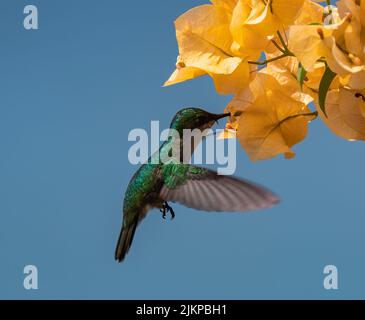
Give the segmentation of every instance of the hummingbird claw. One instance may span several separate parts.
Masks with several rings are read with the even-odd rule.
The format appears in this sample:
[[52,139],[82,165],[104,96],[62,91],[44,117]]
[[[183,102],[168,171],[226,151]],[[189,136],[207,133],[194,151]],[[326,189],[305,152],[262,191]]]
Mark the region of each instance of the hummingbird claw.
[[166,201],[163,203],[163,207],[159,211],[163,213],[162,218],[165,219],[166,219],[166,212],[170,212],[171,216],[171,220],[173,220],[175,218],[175,214],[174,211],[171,206],[170,207]]
[[166,210],[165,205],[164,207],[160,209],[160,211],[162,214],[162,218],[165,219],[166,219]]
[[173,209],[171,208],[173,207],[169,207],[169,210],[171,215],[171,219],[172,221],[175,217],[175,214]]

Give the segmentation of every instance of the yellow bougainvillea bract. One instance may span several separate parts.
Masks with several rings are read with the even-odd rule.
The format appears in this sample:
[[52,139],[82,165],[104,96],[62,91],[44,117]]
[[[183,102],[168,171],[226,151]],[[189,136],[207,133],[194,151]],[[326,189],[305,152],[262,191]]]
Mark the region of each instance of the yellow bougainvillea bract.
[[225,109],[232,114],[222,138],[237,137],[252,161],[268,159],[283,153],[286,159],[295,156],[292,147],[306,138],[308,127],[308,123],[318,117],[328,126],[333,133],[347,140],[365,140],[365,0],[340,0],[334,5],[329,6],[324,2],[309,0],[211,0],[209,4],[204,4],[190,10],[178,18],[175,22],[179,52],[175,70],[164,85],[168,86],[206,75],[211,77],[219,94],[234,94],[234,97]]

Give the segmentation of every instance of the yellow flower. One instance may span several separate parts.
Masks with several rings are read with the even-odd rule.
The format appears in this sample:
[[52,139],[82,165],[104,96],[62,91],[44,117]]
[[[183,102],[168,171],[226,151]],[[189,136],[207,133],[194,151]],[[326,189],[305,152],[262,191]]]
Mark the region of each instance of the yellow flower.
[[352,20],[351,22],[347,21],[340,30],[335,31],[334,36],[323,39],[323,43],[327,46],[328,50],[325,56],[328,64],[332,71],[341,76],[345,76],[349,74],[355,74],[360,72],[364,70],[364,66],[362,60],[363,56],[357,54],[355,48],[355,41],[358,45],[360,41],[360,29],[356,29],[360,24]]
[[289,50],[294,53],[303,66],[307,71],[313,71],[316,63],[321,57],[325,57],[328,53],[328,49],[326,45],[323,40],[324,38],[328,38],[332,36],[334,27],[332,26],[304,25],[292,25],[289,30]]
[[202,70],[197,68],[191,67],[186,67],[186,66],[179,56],[178,56],[176,64],[176,69],[170,77],[165,83],[164,86],[167,86],[179,83],[184,81],[193,79],[202,76],[206,74],[207,73]]
[[303,25],[314,23],[322,23],[323,13],[323,6],[320,5],[310,0],[305,0],[303,4],[303,6],[298,17],[297,18],[294,22],[294,24],[298,25],[302,24]]
[[275,32],[292,23],[298,17],[305,0],[269,0],[265,1],[259,0],[238,0],[235,8],[233,12],[230,28],[233,37],[234,43],[231,50],[239,54],[248,54],[251,58],[255,59],[259,57],[260,53],[267,45],[269,41],[268,36],[272,36]]
[[[325,70],[325,64],[322,62],[315,63],[313,71],[306,72],[302,87],[297,80],[299,61],[294,57],[290,56],[270,63],[263,69],[260,72],[272,75],[280,84],[292,98],[307,105],[314,101],[318,96],[319,85]],[[337,76],[332,82],[329,89],[337,89],[341,86],[347,84],[348,80]],[[281,53],[275,52],[274,54],[271,53],[267,53],[267,58],[273,58]]]
[[[298,67],[298,60],[294,57],[291,56],[269,63],[267,67],[261,70],[262,73],[269,74],[274,77],[290,96],[294,99],[307,105],[313,101],[313,91],[309,90],[306,85],[308,83],[305,81],[302,89],[297,79]],[[273,54],[267,52],[267,58],[272,58],[280,54],[276,52]]]
[[359,72],[351,75],[348,83],[351,88],[361,90],[365,88],[365,71],[363,70],[362,70]]
[[[307,87],[314,90],[310,93],[312,97],[317,97],[316,91],[317,92],[318,92],[320,83],[321,80],[325,71],[325,64],[321,62],[317,62],[314,66],[314,70],[306,74],[306,80],[304,83],[305,87]],[[349,81],[347,79],[343,79],[340,77],[335,77],[330,86],[330,89],[337,89],[342,85],[343,85]]]
[[233,57],[230,51],[232,40],[228,27],[229,21],[226,11],[219,7],[211,5],[203,5],[190,10],[177,19],[175,22],[177,38],[181,58],[187,67],[195,67],[211,73],[222,74],[231,74],[238,66],[242,59],[238,57]]
[[269,21],[271,16],[266,19],[268,8],[262,2],[258,2],[254,10],[246,0],[239,0],[233,12],[230,28],[234,42],[232,45],[232,51],[236,54],[240,55],[244,54],[249,56],[253,60],[258,59],[262,50],[266,47],[269,41],[266,34],[260,34],[259,22],[260,24],[265,26]]
[[[237,137],[240,143],[253,161],[271,158],[283,153],[287,159],[296,156],[291,148],[306,137],[309,123],[318,113],[327,126],[336,134],[348,140],[365,140],[365,0],[341,0],[337,2],[338,8],[332,6],[330,14],[324,11],[324,7],[310,0],[210,0],[211,4],[204,5],[191,9],[175,21],[177,41],[179,46],[179,54],[175,70],[164,85],[171,85],[208,74],[213,79],[217,92],[224,94],[235,94],[234,98],[226,108],[231,114],[230,120],[220,138],[225,139]],[[328,89],[326,104],[326,117],[318,106],[318,96],[323,94],[320,84],[327,65],[336,74]],[[307,106],[314,101],[318,112],[312,112]],[[299,70],[300,63],[305,70]],[[258,64],[264,67],[258,71]],[[283,43],[288,37],[288,45]]]
[[279,21],[280,27],[289,25],[293,23],[300,14],[305,1],[303,0],[289,0],[291,1],[285,0],[268,0],[267,3],[270,8],[270,13]]
[[235,71],[228,75],[224,74],[215,74],[209,73],[213,80],[215,85],[216,90],[221,94],[228,94],[235,93],[239,92],[243,88],[248,85],[250,78],[250,71],[256,69],[256,67],[250,66],[247,62],[247,60],[242,60],[242,62],[235,70]]
[[222,7],[229,12],[232,12],[237,2],[237,0],[211,0],[211,3],[217,6],[221,6]]
[[230,18],[229,12],[222,4],[227,3],[224,1],[215,1],[216,5],[203,5],[190,10],[178,18],[175,22],[177,39],[179,47],[179,60],[177,64],[177,68],[165,85],[169,85],[191,79],[208,73],[213,78],[217,91],[223,94],[234,93],[246,85],[249,79],[249,67],[246,57],[242,57],[234,56],[231,50],[233,40],[229,30]]
[[340,0],[337,4],[340,16],[344,17],[350,15],[350,21],[344,32],[342,39],[342,46],[346,49],[346,54],[342,54],[341,59],[338,59],[338,65],[334,66],[340,74],[350,73],[351,75],[349,82],[349,87],[356,89],[365,89],[365,8],[365,1]]
[[327,118],[322,112],[317,103],[316,104],[317,111],[318,111],[321,118],[328,127],[337,135],[348,140],[365,140],[365,119],[363,115],[364,101],[365,91],[361,92],[343,88],[332,90],[327,93],[326,106],[326,110]]
[[253,161],[267,159],[274,157],[282,153],[288,158],[293,158],[295,154],[291,149],[292,146],[300,142],[306,137],[308,120],[309,121],[315,117],[304,103],[294,99],[290,95],[273,77],[267,74],[258,73],[247,89],[238,94],[228,106],[225,110],[237,115],[231,119],[231,126],[237,129],[237,136],[241,144]]
[[365,54],[364,50],[365,44],[364,29],[362,25],[361,18],[362,8],[352,0],[342,0],[338,2],[339,9],[334,19],[336,23],[332,24],[319,26],[315,25],[295,25],[290,27],[289,38],[289,48],[297,57],[307,71],[313,71],[316,61],[321,58],[325,58],[331,70],[343,78],[349,77],[348,82],[349,86],[353,88],[360,89],[365,88]]

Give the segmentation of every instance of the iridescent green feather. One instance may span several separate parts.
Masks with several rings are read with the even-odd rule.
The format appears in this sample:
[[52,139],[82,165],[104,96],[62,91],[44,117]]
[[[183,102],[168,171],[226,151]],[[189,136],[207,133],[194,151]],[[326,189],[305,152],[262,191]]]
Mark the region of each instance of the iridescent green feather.
[[162,176],[164,181],[164,185],[171,189],[173,189],[185,183],[187,179],[191,179],[195,175],[199,176],[207,174],[209,171],[206,169],[197,167],[187,164],[168,164],[163,166],[162,171]]

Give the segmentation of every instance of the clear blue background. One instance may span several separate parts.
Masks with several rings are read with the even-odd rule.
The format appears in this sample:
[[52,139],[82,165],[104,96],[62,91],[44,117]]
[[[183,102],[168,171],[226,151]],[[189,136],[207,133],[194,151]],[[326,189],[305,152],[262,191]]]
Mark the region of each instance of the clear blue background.
[[[158,210],[152,211],[138,229],[131,251],[125,263],[117,264],[112,258],[121,223],[121,206],[126,185],[136,168],[129,164],[127,152],[131,144],[126,139],[132,128],[149,128],[150,120],[161,120],[161,126],[166,127],[176,111],[185,106],[201,106],[213,112],[221,112],[231,97],[218,96],[209,78],[204,78],[169,88],[160,87],[173,70],[177,52],[173,21],[178,15],[203,1],[146,1],[48,0],[30,1],[39,8],[39,31],[26,31],[23,27],[23,8],[29,1],[7,0],[0,3],[0,298],[38,299],[43,298],[215,298],[365,298],[365,259],[364,146],[362,142],[347,142],[335,136],[319,121],[312,121],[307,139],[295,147],[298,156],[289,162],[281,157],[265,162],[251,163],[242,149],[238,153],[236,174],[267,185],[282,197],[282,203],[273,209],[250,214],[211,214],[199,212],[176,205],[177,218],[172,222],[163,221]],[[337,265],[339,272],[339,291],[326,291],[323,287],[323,267],[328,264]],[[39,290],[27,291],[23,288],[23,267],[29,264],[37,265],[39,272]]]

